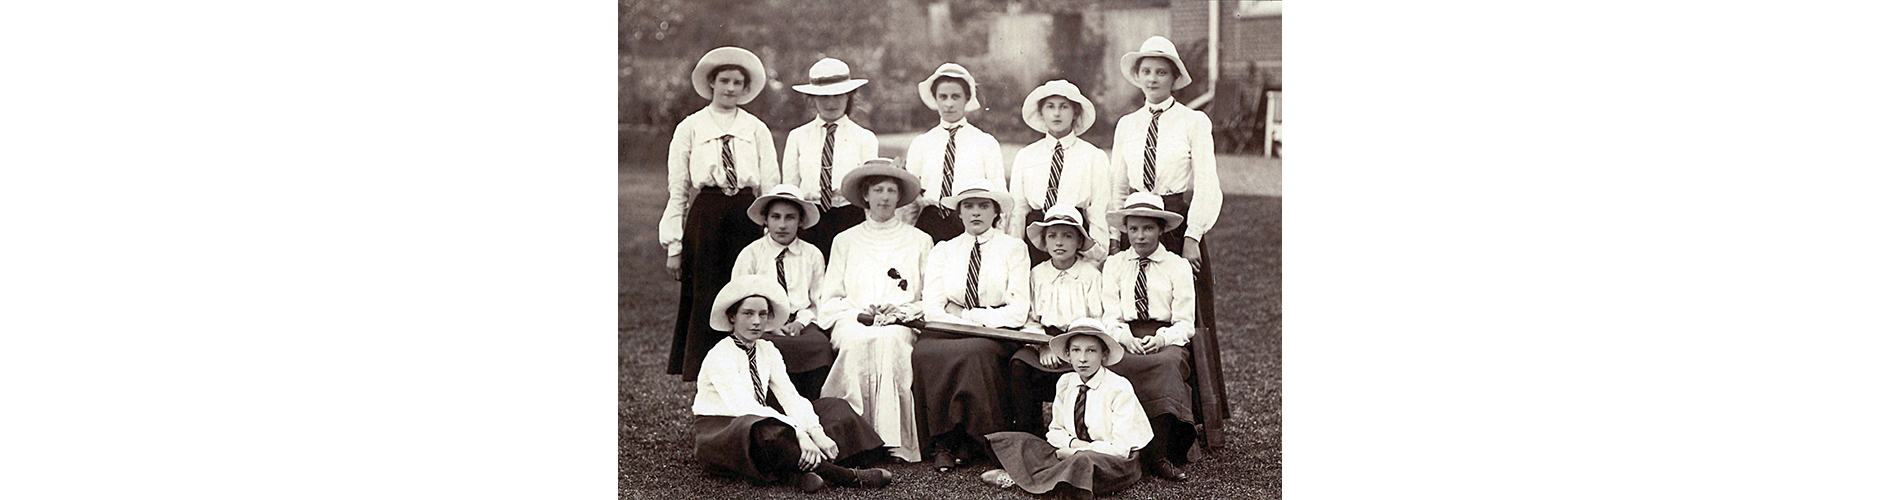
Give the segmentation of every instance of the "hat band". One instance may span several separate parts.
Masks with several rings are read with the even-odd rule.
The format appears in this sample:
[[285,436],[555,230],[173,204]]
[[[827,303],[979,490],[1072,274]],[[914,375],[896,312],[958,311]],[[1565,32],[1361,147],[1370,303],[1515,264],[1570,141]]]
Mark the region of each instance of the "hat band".
[[1152,204],[1142,202],[1144,203],[1137,203],[1126,206],[1123,210],[1144,209],[1148,209],[1166,211],[1162,207],[1158,207]]
[[828,85],[845,82],[850,78],[850,75],[847,73],[842,75],[836,75],[819,77],[811,79],[811,85]]
[[1080,224],[1077,220],[1071,217],[1064,215],[1057,215],[1045,219],[1044,222],[1066,222],[1072,224]]

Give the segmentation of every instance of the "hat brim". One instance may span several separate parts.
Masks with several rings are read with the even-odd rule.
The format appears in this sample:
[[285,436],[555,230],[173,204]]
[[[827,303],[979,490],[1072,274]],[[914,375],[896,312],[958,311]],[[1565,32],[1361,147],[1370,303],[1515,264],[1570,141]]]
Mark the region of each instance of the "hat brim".
[[1178,56],[1155,51],[1138,51],[1127,53],[1122,56],[1120,68],[1125,79],[1130,83],[1138,88],[1143,86],[1136,78],[1134,71],[1140,59],[1147,57],[1161,57],[1173,62],[1179,74],[1172,90],[1177,91],[1191,84],[1193,80],[1188,72],[1187,67]]
[[1066,332],[1051,339],[1048,346],[1057,353],[1060,358],[1073,364],[1067,352],[1069,342],[1077,336],[1086,335],[1097,337],[1102,340],[1109,352],[1103,363],[1103,367],[1111,366],[1120,362],[1125,354],[1123,347],[1110,336],[1107,332],[1090,328],[1084,328]]
[[932,74],[929,78],[917,84],[920,98],[930,110],[936,111],[939,107],[929,86],[939,77],[946,76],[964,81],[968,86],[971,95],[965,107],[965,112],[972,112],[981,109],[981,105],[975,95],[977,86],[973,79],[965,76],[939,72]]
[[868,79],[850,79],[846,81],[823,85],[804,84],[792,86],[793,90],[804,94],[818,96],[831,96],[849,93],[868,83]]
[[801,229],[809,229],[818,223],[821,214],[817,206],[811,202],[794,196],[790,196],[780,193],[771,193],[754,200],[747,210],[748,217],[756,224],[762,226],[766,224],[764,211],[772,200],[788,200],[796,203],[802,212]]
[[1048,133],[1047,126],[1040,117],[1039,108],[1040,101],[1051,96],[1058,96],[1077,103],[1080,108],[1080,112],[1072,125],[1071,135],[1081,135],[1091,128],[1097,116],[1092,102],[1078,93],[1071,93],[1066,90],[1059,93],[1045,86],[1032,91],[1025,100],[1023,107],[1023,115],[1025,123],[1032,129],[1042,133]]
[[869,208],[863,197],[863,191],[859,185],[865,178],[873,176],[888,176],[896,178],[900,184],[901,196],[896,206],[903,207],[913,202],[921,193],[921,184],[917,177],[906,170],[892,166],[878,165],[874,166],[861,166],[852,170],[846,175],[841,184],[845,196],[851,204],[865,209]]
[[1059,225],[1072,227],[1076,229],[1082,240],[1078,252],[1086,251],[1092,248],[1094,241],[1080,224],[1063,221],[1049,222],[1037,221],[1031,223],[1025,230],[1025,239],[1038,250],[1047,253],[1044,241],[1045,228]]
[[774,311],[773,317],[763,325],[763,330],[770,331],[780,328],[790,318],[789,302],[786,292],[770,279],[760,275],[749,275],[731,281],[718,293],[713,302],[708,325],[716,331],[729,332],[734,329],[730,319],[725,316],[725,311],[735,303],[752,296],[759,296],[767,299]]
[[1107,214],[1110,223],[1117,227],[1123,226],[1125,217],[1131,216],[1156,218],[1164,220],[1165,224],[1163,231],[1171,231],[1179,227],[1184,221],[1184,217],[1173,212],[1148,208],[1137,208],[1111,211]]
[[1010,213],[1013,208],[1013,196],[1006,192],[985,190],[966,193],[943,198],[940,202],[942,206],[954,210],[962,200],[974,198],[980,198],[989,199],[998,204],[998,213],[1003,214]]
[[767,76],[761,60],[752,52],[736,47],[721,47],[708,52],[695,66],[691,76],[695,91],[704,99],[712,99],[710,73],[714,68],[728,64],[738,65],[749,73],[747,91],[737,102],[741,105],[748,104],[758,96],[766,85]]

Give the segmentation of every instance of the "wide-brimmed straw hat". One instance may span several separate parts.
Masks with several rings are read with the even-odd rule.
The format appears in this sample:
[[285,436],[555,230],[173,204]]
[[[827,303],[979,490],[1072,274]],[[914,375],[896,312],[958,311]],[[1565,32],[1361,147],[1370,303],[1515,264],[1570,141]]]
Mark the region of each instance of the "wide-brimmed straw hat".
[[1137,51],[1127,53],[1122,56],[1120,68],[1124,77],[1132,84],[1138,87],[1142,86],[1135,76],[1136,66],[1141,58],[1148,57],[1162,57],[1172,62],[1178,74],[1172,90],[1179,90],[1187,86],[1193,81],[1179,55],[1173,43],[1164,37],[1154,36],[1145,41]]
[[1073,338],[1084,335],[1094,336],[1100,339],[1108,351],[1103,362],[1103,367],[1111,366],[1121,361],[1125,354],[1122,345],[1113,339],[1099,320],[1085,317],[1077,319],[1067,326],[1064,333],[1053,338],[1048,344],[1050,349],[1054,350],[1063,360],[1072,362],[1068,354],[1068,345]]
[[971,179],[957,179],[953,185],[953,195],[942,198],[941,205],[953,209],[958,206],[961,201],[973,198],[987,198],[997,204],[997,210],[999,214],[1008,214],[1013,208],[1013,198],[1008,192],[997,189],[989,179],[979,177]]
[[761,226],[766,224],[766,208],[772,201],[781,199],[795,202],[801,211],[801,229],[809,228],[817,224],[821,214],[817,206],[801,197],[799,189],[795,186],[787,184],[779,184],[762,196],[758,197],[748,208],[746,213],[752,221]]
[[744,276],[731,280],[717,295],[713,302],[709,326],[715,330],[728,332],[733,330],[733,326],[725,311],[734,304],[748,297],[755,296],[764,297],[772,306],[772,317],[767,320],[762,329],[766,331],[776,330],[784,324],[791,314],[787,293],[774,279],[762,274],[753,274]]
[[929,109],[934,110],[938,109],[932,85],[940,76],[948,76],[962,80],[966,83],[970,95],[965,107],[965,112],[980,110],[981,106],[976,96],[977,85],[975,79],[967,69],[957,63],[945,63],[918,85],[920,97]]
[[1058,204],[1046,209],[1043,220],[1031,222],[1025,232],[1026,239],[1038,250],[1046,252],[1044,240],[1045,229],[1050,226],[1063,225],[1075,227],[1081,238],[1081,242],[1077,251],[1085,251],[1091,248],[1094,241],[1089,237],[1085,219],[1076,207],[1066,204]]
[[1081,135],[1091,127],[1096,118],[1096,112],[1091,101],[1086,98],[1078,87],[1065,80],[1053,80],[1042,85],[1031,91],[1025,99],[1023,106],[1023,117],[1029,127],[1039,132],[1048,133],[1047,126],[1040,115],[1040,103],[1045,97],[1058,96],[1073,101],[1079,108],[1072,127],[1072,135]]
[[794,85],[793,90],[809,95],[826,96],[841,95],[852,91],[867,83],[867,79],[851,79],[849,66],[844,62],[834,58],[825,58],[820,60],[811,67],[808,73],[809,83],[801,85]]
[[886,158],[876,158],[865,161],[861,166],[850,171],[841,182],[841,186],[848,201],[853,205],[868,209],[863,190],[860,184],[865,178],[873,176],[888,176],[896,178],[900,185],[900,199],[896,206],[901,207],[911,204],[921,193],[920,181],[915,175],[903,169],[896,167],[893,160]]
[[1126,199],[1121,210],[1108,211],[1107,216],[1111,224],[1118,227],[1123,226],[1125,217],[1130,216],[1148,217],[1162,219],[1165,223],[1164,231],[1171,231],[1177,228],[1183,223],[1184,219],[1182,215],[1165,210],[1163,200],[1159,196],[1146,192],[1132,192]]
[[763,64],[757,56],[746,49],[728,46],[714,49],[702,57],[695,66],[692,73],[692,82],[695,90],[702,98],[712,99],[711,86],[711,71],[717,67],[729,64],[741,66],[747,73],[747,92],[739,98],[738,104],[746,104],[755,99],[766,85],[767,78]]

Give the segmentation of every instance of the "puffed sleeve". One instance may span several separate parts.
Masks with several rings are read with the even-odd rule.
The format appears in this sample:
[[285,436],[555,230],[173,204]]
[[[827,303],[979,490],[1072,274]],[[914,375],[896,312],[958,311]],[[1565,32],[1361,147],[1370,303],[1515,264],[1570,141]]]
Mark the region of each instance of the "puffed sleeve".
[[[801,127],[794,129],[788,133],[787,142],[779,168],[781,183],[799,186],[802,195],[808,200],[816,200],[818,189],[807,189],[802,183],[801,165],[799,163],[800,152],[802,142],[798,140],[800,133],[805,128]],[[770,185],[764,188],[769,189]]]
[[730,279],[736,279],[746,275],[759,274],[763,271],[757,268],[755,255],[757,250],[755,244],[747,244],[742,250],[735,261],[730,273]]
[[[1108,223],[1106,216],[1108,210],[1120,208],[1114,196],[1113,181],[1106,176],[1088,176],[1091,192],[1089,198],[1091,203],[1085,209],[1084,217],[1089,221],[1089,235],[1095,244],[1081,255],[1098,262],[1107,257],[1111,240],[1118,234]],[[1110,157],[1098,148],[1091,148],[1089,165],[1109,168],[1111,172],[1115,171],[1111,165]]]
[[659,224],[658,233],[660,243],[665,246],[668,257],[681,255],[682,250],[683,222],[691,194],[690,159],[690,151],[694,141],[692,122],[695,115],[691,115],[677,126],[669,147],[667,164],[668,172],[666,185],[668,196]]
[[[806,289],[799,291],[808,295],[811,306],[796,313],[793,320],[807,325],[814,324],[817,319],[817,312],[822,303],[822,285],[826,276],[826,265],[825,260],[821,257],[812,259],[811,273],[806,282]],[[816,248],[806,248],[807,251],[817,251]]]
[[1030,210],[1028,205],[1025,190],[1025,166],[1032,162],[1025,159],[1030,157],[1031,149],[1026,147],[1018,152],[1013,162],[1014,172],[1011,177],[1014,181],[1008,188],[1009,193],[1017,200],[1005,222],[1009,234],[1018,239],[1024,238],[1026,231],[1026,226],[1029,221],[1025,220]]
[[1137,397],[1134,393],[1131,385],[1123,380],[1112,393],[1108,406],[1112,417],[1112,429],[1108,437],[1090,443],[1089,450],[1124,458],[1130,458],[1134,450],[1142,449],[1153,437],[1153,432]]
[[1052,417],[1045,437],[1051,445],[1059,449],[1068,449],[1076,437],[1071,427],[1073,411],[1074,394],[1071,389],[1079,380],[1071,374],[1064,375],[1057,381],[1056,396],[1052,410]]
[[[1131,191],[1127,174],[1127,166],[1124,159],[1123,148],[1128,141],[1126,130],[1127,119],[1125,118],[1117,122],[1117,128],[1109,156],[1109,190],[1110,196],[1104,210],[1118,210]],[[1116,240],[1120,240],[1120,228],[1105,225],[1108,230],[1109,237]]]
[[1190,160],[1193,172],[1193,198],[1186,219],[1186,237],[1200,241],[1205,233],[1210,230],[1217,221],[1223,202],[1223,196],[1215,160],[1211,120],[1203,113],[1196,111],[1189,115]]
[[770,341],[760,341],[760,356],[767,356],[766,349],[770,349],[770,355],[775,361],[771,362],[768,385],[772,394],[777,398],[791,425],[804,431],[813,436],[824,436],[823,427],[810,402],[800,395],[789,377],[781,354],[775,346],[767,347]]
[[817,317],[819,327],[831,331],[840,320],[855,321],[859,311],[846,295],[845,271],[852,262],[853,248],[852,240],[845,238],[838,238],[833,244],[829,269],[825,274],[819,288],[819,309]]
[[1135,341],[1130,328],[1124,321],[1124,314],[1121,309],[1122,303],[1122,283],[1129,272],[1130,265],[1123,259],[1110,256],[1104,263],[1101,276],[1100,301],[1104,326],[1114,339],[1125,346],[1132,345]]
[[[901,167],[918,178],[920,183],[925,182],[926,176],[920,172],[923,162],[922,155],[927,154],[918,147],[919,143],[923,141],[926,135],[920,135],[913,138],[906,150],[903,163]],[[898,208],[896,216],[908,223],[914,225],[921,210],[926,202],[920,192],[919,196],[910,204]],[[924,188],[921,184],[919,188],[921,192]]]
[[1004,164],[1001,154],[1000,145],[993,136],[985,132],[981,157],[984,162],[984,176],[992,182],[994,186],[1003,187],[1009,186],[1009,177],[1010,173]]
[[1173,291],[1170,304],[1172,322],[1165,330],[1156,332],[1170,345],[1185,346],[1194,335],[1195,327],[1196,298],[1191,265],[1181,258],[1175,258],[1168,261],[1166,277],[1170,280]]
[[781,171],[775,141],[769,128],[761,121],[755,117],[751,119],[755,122],[754,135],[755,144],[760,145],[757,149],[758,158],[757,163],[760,172],[761,184],[757,189],[760,193],[783,182],[784,176]]
[[926,320],[964,324],[971,323],[951,312],[948,296],[947,269],[950,265],[951,254],[957,253],[947,249],[953,240],[946,240],[935,245],[927,254],[924,270],[924,279],[922,311]]

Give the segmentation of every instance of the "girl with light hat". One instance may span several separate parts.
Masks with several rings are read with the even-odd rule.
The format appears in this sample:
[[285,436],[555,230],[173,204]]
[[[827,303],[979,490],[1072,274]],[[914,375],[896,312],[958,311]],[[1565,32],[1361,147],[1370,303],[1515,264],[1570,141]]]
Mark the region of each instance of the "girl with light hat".
[[931,235],[934,241],[944,241],[964,232],[952,206],[943,203],[958,180],[979,178],[986,179],[995,186],[1007,186],[1007,171],[1002,162],[1000,148],[994,137],[967,122],[967,113],[981,109],[976,93],[978,84],[967,69],[955,63],[945,63],[917,86],[925,106],[939,113],[940,123],[914,139],[908,147],[904,167],[918,177],[924,190],[917,203],[906,215],[918,228]]
[[847,469],[832,463],[884,447],[884,443],[848,402],[831,397],[809,401],[795,392],[779,350],[764,336],[786,321],[789,311],[784,290],[764,275],[735,277],[712,301],[711,328],[730,333],[705,356],[692,407],[696,461],[715,473],[765,481],[786,480],[808,493],[829,484],[880,488],[891,482],[891,472],[881,469]]
[[[1079,255],[1100,246],[1089,235],[1090,224],[1074,206],[1057,204],[1045,216],[1028,227],[1026,237],[1032,247],[1043,249],[1052,258],[1033,267],[1030,272],[1031,304],[1026,331],[1062,334],[1061,326],[1085,318],[1099,319],[1103,313],[1100,299],[1102,292],[1102,274],[1095,266],[1080,261]],[[1053,400],[1056,377],[1071,370],[1061,359],[1059,351],[1034,345],[1022,347],[1013,354],[1008,364],[1011,392],[1010,429],[1038,434],[1043,432],[1040,403]]]
[[765,234],[742,250],[731,271],[733,279],[751,275],[763,275],[772,278],[787,291],[789,310],[782,327],[768,332],[767,336],[785,356],[786,368],[801,396],[816,399],[833,358],[829,337],[816,324],[820,287],[825,271],[825,258],[816,246],[798,238],[799,231],[817,224],[820,210],[792,185],[780,184],[755,200],[746,211],[749,218],[765,228]]
[[690,75],[696,91],[712,103],[681,121],[669,146],[667,187],[668,197],[658,228],[659,239],[667,254],[666,270],[681,282],[679,308],[667,374],[682,374],[685,381],[695,380],[702,358],[721,336],[706,325],[711,300],[728,279],[730,270],[740,251],[758,235],[760,230],[744,213],[762,187],[781,183],[773,139],[765,124],[737,106],[751,102],[765,86],[764,66],[756,55],[738,47],[721,47],[708,52],[696,65]]
[[[899,459],[915,463],[921,459],[912,386],[912,349],[917,332],[898,323],[922,317],[925,265],[932,243],[929,236],[898,218],[895,211],[916,199],[919,187],[916,177],[897,167],[888,159],[871,159],[847,173],[841,186],[850,202],[866,211],[865,221],[836,235],[822,287],[818,326],[829,330],[836,355],[820,394],[849,401],[871,424]],[[874,316],[872,324],[861,324],[856,320],[861,313]]]
[[1135,455],[1152,441],[1153,434],[1131,382],[1109,368],[1125,358],[1121,346],[1093,318],[1081,318],[1069,325],[1047,344],[1074,368],[1054,382],[1055,394],[1051,423],[1046,433],[1003,432],[986,435],[1001,468],[979,475],[986,483],[1004,488],[1015,486],[1036,495],[1058,490],[1058,498],[1090,498],[1125,488],[1139,481],[1141,474]]
[[[1024,101],[1022,111],[1024,120],[1032,129],[1047,134],[1044,138],[1024,147],[1015,157],[1010,191],[1020,201],[1013,212],[1009,229],[1012,235],[1023,237],[1029,224],[1043,219],[1044,211],[1057,204],[1075,206],[1085,211],[1092,229],[1091,240],[1106,241],[1109,234],[1105,218],[1113,193],[1109,176],[1109,157],[1105,152],[1080,137],[1096,120],[1096,110],[1078,87],[1065,80],[1053,80],[1031,91]],[[1092,248],[1081,256],[1092,262],[1098,262],[1109,253],[1105,245]],[[1033,246],[1030,251],[1031,265],[1041,264],[1050,257],[1047,253]]]
[[[1025,326],[1030,298],[1027,248],[1021,239],[1010,236],[994,226],[1013,206],[1013,197],[985,178],[961,179],[942,203],[955,208],[965,232],[932,248],[925,274],[925,320],[1015,329]],[[927,331],[920,335],[912,355],[933,451],[933,464],[943,472],[981,456],[984,435],[1007,428],[1004,359],[1021,345],[987,338],[937,335]]]
[[1148,192],[1131,193],[1121,209],[1107,213],[1111,223],[1120,226],[1131,247],[1109,257],[1102,268],[1104,321],[1110,333],[1129,353],[1115,371],[1132,382],[1151,423],[1157,440],[1143,452],[1143,461],[1157,477],[1174,481],[1186,480],[1171,461],[1190,461],[1197,438],[1194,424],[1197,420],[1190,377],[1195,374],[1190,361],[1200,359],[1202,368],[1216,362],[1218,353],[1195,348],[1190,359],[1189,340],[1200,346],[1203,339],[1196,338],[1196,295],[1190,263],[1161,246],[1161,235],[1184,224],[1182,215],[1164,209],[1161,198]]
[[842,188],[843,179],[850,169],[878,156],[877,135],[853,121],[848,115],[852,107],[852,97],[868,80],[851,78],[849,65],[835,58],[823,58],[809,69],[809,83],[793,86],[793,90],[807,95],[817,115],[814,120],[792,130],[787,138],[782,171],[787,176],[786,183],[795,185],[819,208],[821,215],[814,225],[800,235],[828,256],[832,241],[838,233],[863,221],[865,210],[849,202]]
[[[1212,299],[1213,273],[1204,238],[1219,218],[1223,197],[1216,167],[1211,121],[1205,114],[1176,101],[1172,94],[1193,82],[1172,43],[1167,39],[1156,35],[1142,44],[1139,50],[1122,55],[1119,67],[1125,79],[1142,90],[1145,105],[1119,119],[1109,167],[1117,207],[1133,192],[1152,193],[1162,198],[1164,209],[1185,216],[1185,224],[1163,235],[1162,246],[1186,259],[1196,273],[1197,286],[1202,296]],[[1214,300],[1203,301],[1202,327],[1214,328]],[[1117,248],[1127,240],[1118,237]]]

